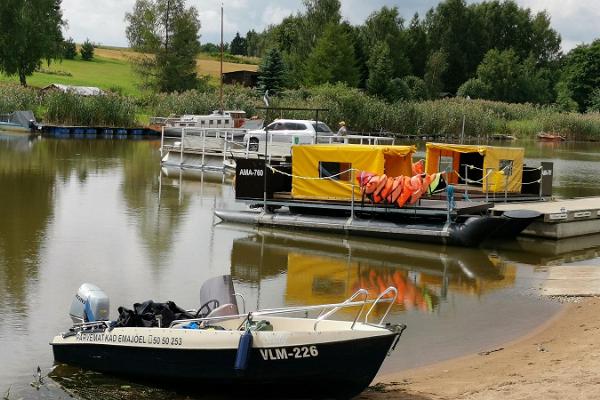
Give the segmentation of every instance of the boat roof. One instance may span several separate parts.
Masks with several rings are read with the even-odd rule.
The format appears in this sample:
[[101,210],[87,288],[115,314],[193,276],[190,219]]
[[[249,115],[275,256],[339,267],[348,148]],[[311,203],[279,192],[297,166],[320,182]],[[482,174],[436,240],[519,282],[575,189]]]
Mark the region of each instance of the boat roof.
[[505,151],[518,153],[524,151],[524,149],[520,147],[493,146],[489,145],[479,145],[459,144],[443,143],[439,143],[427,142],[426,145],[427,150],[431,149],[435,149],[453,151],[463,153],[470,153],[477,152],[483,155],[489,151]]

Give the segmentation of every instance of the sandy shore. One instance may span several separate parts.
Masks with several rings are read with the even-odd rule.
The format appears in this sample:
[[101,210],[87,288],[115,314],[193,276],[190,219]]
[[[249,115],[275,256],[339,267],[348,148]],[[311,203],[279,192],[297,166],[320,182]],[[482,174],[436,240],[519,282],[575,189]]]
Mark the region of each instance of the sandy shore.
[[362,399],[434,400],[443,399],[500,399],[504,400],[543,399],[600,399],[600,298],[587,298],[573,303],[566,304],[556,317],[525,337],[489,351],[439,363],[421,368],[376,378],[374,385],[357,398]]

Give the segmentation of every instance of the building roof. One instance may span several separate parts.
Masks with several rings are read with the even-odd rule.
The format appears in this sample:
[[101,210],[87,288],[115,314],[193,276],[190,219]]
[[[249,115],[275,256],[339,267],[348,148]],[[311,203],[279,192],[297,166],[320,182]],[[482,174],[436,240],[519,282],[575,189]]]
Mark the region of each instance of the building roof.
[[93,96],[100,95],[104,94],[104,91],[97,87],[82,86],[64,85],[66,84],[53,83],[41,89],[43,90],[56,89],[66,93],[69,92],[77,94],[83,96]]

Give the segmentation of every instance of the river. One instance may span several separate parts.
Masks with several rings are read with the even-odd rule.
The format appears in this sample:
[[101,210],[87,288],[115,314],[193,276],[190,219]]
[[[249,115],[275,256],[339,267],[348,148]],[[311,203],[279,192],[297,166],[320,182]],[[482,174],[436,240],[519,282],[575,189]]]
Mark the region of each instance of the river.
[[[470,249],[377,240],[353,239],[309,233],[246,229],[219,224],[212,211],[217,208],[244,208],[235,202],[231,180],[206,175],[191,177],[161,173],[157,141],[31,139],[23,135],[0,133],[0,395],[10,399],[29,398],[63,399],[73,395],[80,398],[190,398],[183,394],[63,366],[54,368],[50,339],[70,326],[69,305],[80,284],[86,281],[100,286],[111,298],[111,317],[116,317],[116,307],[150,299],[158,301],[172,300],[186,308],[198,307],[201,282],[218,275],[231,274],[237,291],[245,296],[248,308],[340,302],[359,287],[380,288],[391,284],[402,288],[399,302],[393,307],[389,320],[409,325],[396,350],[385,362],[380,373],[393,372],[469,353],[490,350],[531,330],[552,316],[560,307],[560,303],[541,298],[535,290],[545,273],[539,266],[568,262],[600,263],[600,238],[590,237],[558,243],[527,239]],[[525,142],[527,161],[554,160],[554,190],[557,197],[600,195],[600,144],[580,143],[552,144]],[[39,365],[43,383],[35,375]]]

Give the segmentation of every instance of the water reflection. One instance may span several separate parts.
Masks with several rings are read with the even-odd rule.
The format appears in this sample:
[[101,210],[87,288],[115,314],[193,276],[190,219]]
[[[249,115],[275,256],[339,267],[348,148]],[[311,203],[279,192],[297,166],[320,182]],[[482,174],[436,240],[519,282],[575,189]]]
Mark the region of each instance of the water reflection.
[[[0,143],[0,179],[1,184],[0,208],[0,308],[13,309],[20,314],[25,314],[27,310],[27,292],[29,282],[37,280],[40,261],[40,248],[46,235],[47,226],[53,215],[54,181],[54,174],[45,168],[48,160],[45,152],[40,149],[39,143],[25,136],[2,135]],[[15,318],[15,324],[20,325],[21,318]],[[28,208],[23,208],[22,204],[28,204]]]
[[504,262],[499,257],[479,249],[444,248],[426,244],[411,244],[408,248],[391,241],[362,239],[345,239],[338,236],[320,235],[298,232],[291,233],[261,229],[243,238],[234,240],[231,255],[231,269],[233,277],[242,282],[254,282],[285,274],[286,278],[285,298],[288,304],[317,304],[338,302],[348,297],[360,288],[368,289],[373,297],[391,285],[399,289],[396,312],[414,309],[425,312],[433,311],[447,298],[449,290],[479,296],[494,290],[509,287],[515,283],[515,266]]

